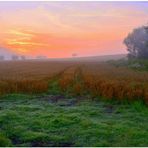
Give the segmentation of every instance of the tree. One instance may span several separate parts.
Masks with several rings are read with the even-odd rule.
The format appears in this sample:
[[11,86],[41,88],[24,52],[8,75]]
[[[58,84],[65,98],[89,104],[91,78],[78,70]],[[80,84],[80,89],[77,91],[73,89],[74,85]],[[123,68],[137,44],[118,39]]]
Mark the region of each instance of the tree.
[[39,55],[35,58],[38,59],[49,59],[45,56],[43,55]]
[[12,55],[11,59],[12,57],[12,60],[18,60],[20,58],[16,55]]
[[20,55],[21,60],[26,60],[26,58],[23,54],[21,57]]
[[148,58],[148,31],[146,27],[143,26],[135,29],[130,33],[128,35],[124,40],[123,42],[126,46],[129,53],[128,52],[128,57],[131,58],[144,58],[144,59]]
[[4,59],[6,58],[2,55],[0,55],[0,61],[6,60]]
[[72,56],[73,57],[77,57],[77,53],[73,53]]

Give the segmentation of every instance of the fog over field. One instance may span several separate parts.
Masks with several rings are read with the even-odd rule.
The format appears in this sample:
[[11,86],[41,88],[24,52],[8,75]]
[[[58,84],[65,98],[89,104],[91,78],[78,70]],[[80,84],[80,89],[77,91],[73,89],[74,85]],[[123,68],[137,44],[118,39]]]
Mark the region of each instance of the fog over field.
[[0,56],[4,56],[6,60],[10,60],[11,58],[11,57],[14,53],[8,49],[1,47],[0,48]]
[[148,147],[148,21],[148,2],[132,1],[112,2],[92,1],[8,1],[0,1],[0,147]]
[[[29,59],[32,60],[30,59],[46,60],[61,61],[102,61],[113,60],[117,60],[122,58],[126,58],[127,55],[125,54],[117,54],[113,55],[108,55],[96,56],[92,56],[78,57],[80,56],[73,57],[73,56],[65,58],[47,58],[47,57],[43,55],[39,55],[35,57],[28,56],[27,55],[25,60]],[[0,56],[3,56],[4,58],[4,60],[12,60],[12,56],[14,55],[21,56],[21,54],[17,54],[13,52],[8,49],[0,47]]]

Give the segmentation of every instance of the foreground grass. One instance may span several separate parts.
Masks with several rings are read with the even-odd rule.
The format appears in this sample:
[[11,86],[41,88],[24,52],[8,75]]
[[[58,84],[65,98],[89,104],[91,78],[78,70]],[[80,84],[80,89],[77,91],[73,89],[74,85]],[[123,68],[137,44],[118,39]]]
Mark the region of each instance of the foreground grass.
[[60,98],[57,102],[51,101],[55,96],[49,95],[47,96],[14,95],[13,95],[8,95],[1,98],[0,101],[0,146],[148,146],[148,108],[141,103],[137,102],[130,104],[125,104],[109,103],[98,101],[90,101],[81,99],[81,101],[76,101],[76,98],[69,99],[62,96],[56,96]]

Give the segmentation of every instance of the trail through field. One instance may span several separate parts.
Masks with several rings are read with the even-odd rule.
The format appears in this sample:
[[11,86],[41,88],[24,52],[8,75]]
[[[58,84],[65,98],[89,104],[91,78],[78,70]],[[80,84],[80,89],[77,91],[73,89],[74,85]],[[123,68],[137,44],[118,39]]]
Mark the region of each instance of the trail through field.
[[[68,82],[69,87],[68,89],[71,89],[69,88],[74,86],[74,85],[81,84],[83,80],[82,68],[79,66],[71,66],[69,67],[68,67],[63,70],[57,74],[51,79],[49,83],[50,83],[50,87],[49,90],[50,94],[43,96],[40,97],[40,99],[42,99],[49,102],[49,103],[53,103],[58,105],[61,106],[73,106],[75,105],[84,98],[86,97],[84,97],[76,96],[70,99],[67,97],[66,97],[65,93],[61,93],[60,90],[58,92],[57,88],[62,89],[58,87],[60,86],[58,86],[60,81],[66,81],[68,79],[72,82],[70,83]],[[55,91],[57,90],[57,93],[56,94],[52,93],[55,89]],[[51,93],[50,91],[51,89]]]
[[[44,146],[53,147],[65,147],[72,146],[76,147],[105,146],[148,146],[148,125],[147,127],[148,119],[148,109],[142,101],[134,101],[138,98],[134,96],[143,96],[145,92],[141,89],[144,83],[144,90],[147,90],[146,78],[144,77],[145,73],[143,75],[135,74],[135,72],[113,67],[111,67],[105,64],[92,64],[72,63],[57,65],[61,63],[54,64],[50,63],[43,63],[39,65],[33,70],[34,62],[33,65],[29,68],[31,72],[27,76],[35,75],[36,81],[25,83],[25,89],[19,89],[15,92],[13,92],[13,88],[9,91],[17,94],[8,94],[0,97],[0,146],[18,146],[31,147],[36,146],[40,147]],[[39,85],[44,82],[47,89],[43,89],[42,93],[38,94],[37,93],[41,86]],[[121,100],[128,95],[130,99],[134,97],[131,103]],[[1,84],[1,88],[7,86],[5,90],[11,87],[9,83],[4,85]],[[14,80],[15,84],[20,88],[24,86],[24,81],[19,85]],[[14,76],[18,69],[22,69],[21,64],[15,69]],[[31,94],[19,94],[17,93],[22,91],[26,93],[31,92]],[[118,101],[111,100],[115,95]],[[24,70],[26,75],[28,63]],[[106,100],[102,101],[100,97],[105,97]],[[39,79],[42,80],[37,83],[35,82]],[[32,85],[37,87],[30,88]],[[134,84],[138,82],[138,86]],[[142,91],[138,92],[140,88]]]

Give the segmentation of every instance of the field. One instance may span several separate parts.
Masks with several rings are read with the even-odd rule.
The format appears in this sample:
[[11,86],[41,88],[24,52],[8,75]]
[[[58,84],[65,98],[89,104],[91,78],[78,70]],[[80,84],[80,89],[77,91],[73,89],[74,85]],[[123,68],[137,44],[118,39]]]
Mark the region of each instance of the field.
[[147,70],[133,69],[127,66],[118,66],[112,62],[88,61],[36,61],[29,61],[15,61],[11,62],[7,61],[0,62],[0,142],[0,146],[148,146],[148,125],[147,127],[148,119],[148,75]]

